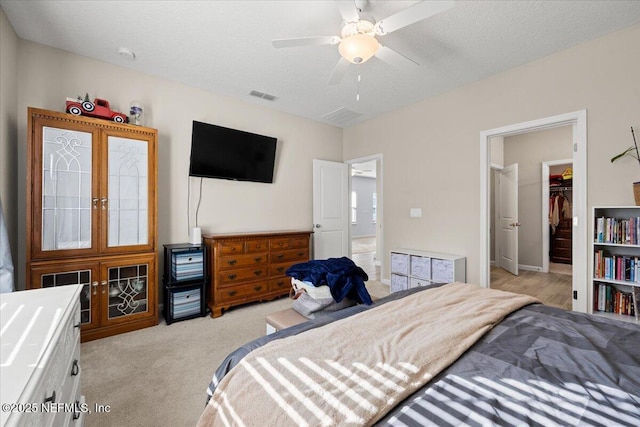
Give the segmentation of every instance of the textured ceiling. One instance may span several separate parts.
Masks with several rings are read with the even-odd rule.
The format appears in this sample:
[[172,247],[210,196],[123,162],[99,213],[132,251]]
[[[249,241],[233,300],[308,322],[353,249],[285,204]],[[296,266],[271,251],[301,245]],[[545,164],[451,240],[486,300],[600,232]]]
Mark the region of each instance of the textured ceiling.
[[[338,85],[326,84],[339,57],[336,45],[275,49],[271,39],[340,35],[342,19],[335,1],[98,1],[30,1],[0,0],[1,5],[17,34],[21,38],[251,102],[337,126],[348,126],[534,60],[608,33],[640,22],[640,1],[459,1],[449,10],[381,37],[382,43],[421,65],[414,71],[403,71],[374,58],[361,65],[351,65]],[[378,21],[418,2],[370,0],[363,10]],[[137,55],[133,62],[118,54],[120,47],[126,47]],[[272,101],[249,95],[252,90],[273,95],[277,98]]]

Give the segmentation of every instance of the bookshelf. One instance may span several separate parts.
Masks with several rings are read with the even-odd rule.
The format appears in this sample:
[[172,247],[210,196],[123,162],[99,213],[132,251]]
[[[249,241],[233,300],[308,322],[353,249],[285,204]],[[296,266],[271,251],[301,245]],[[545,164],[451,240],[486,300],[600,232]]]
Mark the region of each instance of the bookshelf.
[[640,206],[602,206],[593,208],[592,259],[593,263],[592,286],[592,314],[640,324],[639,316],[640,300]]

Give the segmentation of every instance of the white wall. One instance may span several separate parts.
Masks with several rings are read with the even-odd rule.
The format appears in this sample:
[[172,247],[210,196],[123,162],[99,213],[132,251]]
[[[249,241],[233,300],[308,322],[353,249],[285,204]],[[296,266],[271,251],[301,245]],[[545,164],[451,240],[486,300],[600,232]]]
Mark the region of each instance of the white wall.
[[[346,129],[344,137],[344,158],[359,158],[375,153],[384,154],[384,240],[383,263],[384,279],[388,279],[388,250],[394,247],[408,247],[463,255],[467,257],[467,278],[469,282],[480,283],[480,225],[479,221],[480,131],[584,109],[588,109],[588,194],[589,222],[593,205],[634,205],[632,183],[640,179],[640,170],[632,160],[611,165],[610,158],[631,144],[629,129],[631,125],[640,126],[640,88],[638,84],[640,25],[636,25],[544,58]],[[423,218],[409,218],[409,207],[422,207]]]
[[[144,108],[145,125],[158,129],[158,213],[159,253],[163,244],[188,242],[187,210],[188,178],[192,120],[196,120],[277,137],[278,143],[274,184],[252,183],[213,179],[204,179],[202,189],[203,193],[198,222],[204,233],[305,229],[312,230],[312,158],[342,161],[342,129],[276,111],[270,108],[200,90],[188,86],[30,42],[20,39],[18,47],[18,134],[17,175],[19,200],[15,208],[20,221],[18,230],[25,230],[26,118],[27,107],[31,106],[59,111],[63,111],[65,98],[88,92],[91,98],[98,97],[109,100],[114,110],[127,112],[130,100],[140,100]],[[191,226],[194,222],[200,179],[191,177]],[[25,241],[20,241],[20,265],[17,269],[24,274],[24,260]]]

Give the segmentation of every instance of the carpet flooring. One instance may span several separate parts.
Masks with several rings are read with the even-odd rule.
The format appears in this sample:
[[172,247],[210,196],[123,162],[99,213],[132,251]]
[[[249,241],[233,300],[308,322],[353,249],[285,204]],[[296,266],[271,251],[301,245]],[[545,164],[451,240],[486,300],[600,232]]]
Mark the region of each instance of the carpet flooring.
[[[248,304],[230,309],[223,316],[214,319],[208,316],[174,323],[167,325],[163,320],[157,326],[81,344],[82,391],[90,408],[99,405],[108,406],[109,412],[87,414],[85,421],[86,427],[133,426],[139,427],[154,426],[195,426],[204,408],[207,387],[214,372],[227,354],[247,342],[265,334],[265,316],[270,313],[290,307],[292,302],[286,297],[268,302]],[[372,297],[379,298],[389,294],[389,287],[376,281],[368,281],[367,288]]]

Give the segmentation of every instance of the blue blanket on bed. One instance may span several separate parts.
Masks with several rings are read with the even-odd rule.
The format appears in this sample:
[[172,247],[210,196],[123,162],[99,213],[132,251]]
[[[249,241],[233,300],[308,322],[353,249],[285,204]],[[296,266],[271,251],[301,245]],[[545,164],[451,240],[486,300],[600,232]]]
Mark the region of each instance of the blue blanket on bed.
[[335,301],[339,303],[346,297],[347,297],[359,303],[372,304],[372,300],[363,282],[368,280],[368,276],[361,267],[357,266],[352,260],[346,257],[340,258],[331,258],[324,260],[312,260],[308,262],[296,264],[287,269],[286,274],[296,279],[312,283],[316,287],[324,285],[329,286],[332,295]]

